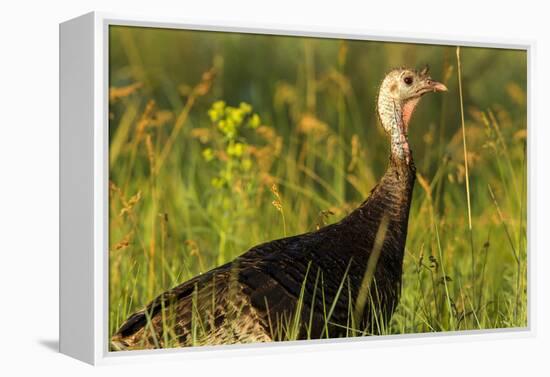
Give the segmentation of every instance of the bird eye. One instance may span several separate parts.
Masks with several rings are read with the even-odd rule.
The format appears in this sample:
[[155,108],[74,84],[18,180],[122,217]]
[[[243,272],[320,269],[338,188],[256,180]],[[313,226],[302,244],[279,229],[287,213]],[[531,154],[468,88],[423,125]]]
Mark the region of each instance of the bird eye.
[[409,76],[408,76],[404,78],[404,82],[408,85],[411,85],[413,81],[413,78]]

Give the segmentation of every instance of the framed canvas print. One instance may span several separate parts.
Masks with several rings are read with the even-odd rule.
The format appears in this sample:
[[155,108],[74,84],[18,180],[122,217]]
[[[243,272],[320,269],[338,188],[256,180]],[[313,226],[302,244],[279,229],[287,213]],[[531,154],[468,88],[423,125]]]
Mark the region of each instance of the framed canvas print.
[[63,352],[92,364],[152,357],[187,357],[201,352],[261,352],[298,347],[342,347],[376,345],[372,340],[396,342],[445,339],[450,335],[493,337],[530,333],[533,324],[530,317],[529,188],[529,72],[531,44],[514,42],[434,40],[387,34],[368,35],[346,30],[311,30],[183,23],[90,13],[60,25],[60,136],[61,208],[60,347]]

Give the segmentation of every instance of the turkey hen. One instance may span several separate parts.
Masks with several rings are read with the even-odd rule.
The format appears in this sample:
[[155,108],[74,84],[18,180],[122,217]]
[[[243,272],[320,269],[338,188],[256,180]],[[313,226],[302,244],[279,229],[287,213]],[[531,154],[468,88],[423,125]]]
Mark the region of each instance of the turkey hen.
[[415,168],[407,137],[408,128],[412,114],[422,96],[428,92],[447,91],[446,86],[431,79],[426,69],[419,71],[402,68],[389,71],[380,87],[377,102],[379,120],[390,139],[390,156],[387,170],[366,201],[340,221],[312,232],[268,242],[252,248],[231,262],[196,277],[160,295],[143,309],[130,316],[111,339],[112,350],[138,349],[207,344],[224,344],[292,339],[309,339],[380,333],[384,325],[388,323],[398,303],[401,286],[402,267],[412,193],[415,179]]

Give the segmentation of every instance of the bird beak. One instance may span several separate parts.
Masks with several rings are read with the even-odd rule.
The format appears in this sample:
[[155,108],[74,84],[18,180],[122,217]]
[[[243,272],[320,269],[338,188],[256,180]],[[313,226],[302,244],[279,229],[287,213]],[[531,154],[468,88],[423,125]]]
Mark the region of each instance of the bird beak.
[[435,92],[444,92],[448,91],[447,87],[442,83],[429,79],[428,81],[427,79],[427,87]]
[[424,79],[416,93],[416,95],[421,96],[427,93],[432,92],[444,92],[448,91],[447,87],[442,83],[433,80],[429,77],[428,77]]

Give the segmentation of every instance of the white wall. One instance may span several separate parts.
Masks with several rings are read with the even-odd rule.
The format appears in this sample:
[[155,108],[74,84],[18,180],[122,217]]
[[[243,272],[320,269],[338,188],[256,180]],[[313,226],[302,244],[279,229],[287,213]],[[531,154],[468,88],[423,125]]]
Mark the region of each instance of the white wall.
[[[1,6],[0,83],[0,283],[0,370],[11,369],[14,376],[27,372],[68,375],[177,375],[298,375],[386,374],[459,376],[470,375],[542,375],[541,368],[549,372],[550,329],[549,292],[548,221],[545,213],[549,208],[548,168],[544,165],[550,160],[545,142],[549,137],[548,107],[550,84],[550,30],[547,10],[542,1],[500,2],[464,1],[447,2],[441,1],[350,1],[258,0],[192,1],[144,0],[14,1],[4,1]],[[58,23],[92,10],[189,18],[279,24],[325,26],[343,26],[371,31],[418,32],[468,37],[473,36],[533,39],[537,41],[534,92],[535,154],[531,161],[537,166],[531,190],[536,216],[532,231],[531,248],[535,253],[537,336],[533,338],[508,340],[460,341],[442,344],[434,341],[413,346],[407,344],[334,352],[311,352],[248,358],[242,357],[140,365],[93,368],[51,351],[56,346],[58,325]]]

